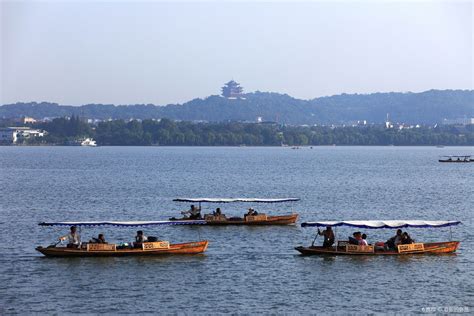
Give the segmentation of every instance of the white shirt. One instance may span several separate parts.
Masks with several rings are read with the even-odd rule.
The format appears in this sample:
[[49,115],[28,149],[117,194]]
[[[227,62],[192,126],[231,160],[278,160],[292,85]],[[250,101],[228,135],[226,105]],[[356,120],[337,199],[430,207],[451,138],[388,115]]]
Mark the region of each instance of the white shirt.
[[67,239],[68,237],[68,243],[71,244],[79,245],[81,241],[80,235],[77,232],[73,234],[72,233],[68,234]]
[[147,236],[143,235],[141,237],[141,241],[139,241],[139,236],[136,236],[136,242],[147,242],[148,240]]

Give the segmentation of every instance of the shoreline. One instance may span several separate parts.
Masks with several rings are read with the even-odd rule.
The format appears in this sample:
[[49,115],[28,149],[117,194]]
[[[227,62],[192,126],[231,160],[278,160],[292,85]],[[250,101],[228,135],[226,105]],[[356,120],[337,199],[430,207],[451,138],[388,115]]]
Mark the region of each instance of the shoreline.
[[91,148],[98,147],[177,147],[214,148],[212,147],[221,148],[280,148],[293,149],[293,150],[306,148],[311,149],[314,147],[432,147],[440,149],[447,147],[474,147],[474,145],[428,145],[424,144],[408,145],[336,145],[338,144],[330,145],[297,145],[287,146],[265,145],[208,145],[204,146],[200,145],[108,145],[86,146],[76,146],[57,144],[0,144],[0,147],[87,147]]

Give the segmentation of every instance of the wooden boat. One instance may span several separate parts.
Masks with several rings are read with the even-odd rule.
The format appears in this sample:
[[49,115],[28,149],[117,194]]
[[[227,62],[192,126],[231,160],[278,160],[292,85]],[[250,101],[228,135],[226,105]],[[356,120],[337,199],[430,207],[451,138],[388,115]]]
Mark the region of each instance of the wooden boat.
[[452,156],[441,156],[438,161],[444,163],[465,163],[474,162],[474,158],[470,158],[472,157],[468,155],[462,156],[454,156],[450,155]]
[[79,248],[72,248],[51,246],[44,248],[40,246],[35,249],[47,257],[96,257],[125,256],[146,256],[186,254],[197,254],[205,252],[208,246],[208,241],[203,241],[175,244],[171,244],[165,240],[160,242],[156,242],[142,243],[142,247],[138,248],[131,248],[127,247],[122,249],[115,244],[84,244]]
[[[265,226],[263,225],[288,225],[295,224],[298,218],[298,214],[294,213],[285,215],[271,216],[264,213],[259,213],[256,215],[247,215],[243,217],[228,217],[223,214],[218,215],[212,214],[206,214],[201,220],[207,225],[215,226],[232,225]],[[295,198],[273,199],[240,198],[236,199],[232,198],[180,198],[172,200],[178,202],[199,203],[199,212],[201,209],[201,203],[281,203],[298,201],[299,199]],[[194,219],[184,218],[180,219],[170,218],[170,220],[179,221],[195,221]]]
[[[350,255],[354,256],[395,255],[408,255],[431,254],[435,255],[453,253],[459,248],[460,242],[456,241],[417,243],[398,245],[396,249],[387,249],[383,247],[377,247],[373,245],[364,246],[349,244],[349,241],[338,241],[336,246],[328,247],[314,246],[314,240],[312,245],[308,247],[301,246],[294,248],[303,255]],[[378,229],[385,228],[390,228],[395,229],[409,227],[419,228],[432,227],[450,227],[461,223],[458,221],[426,221],[415,220],[411,221],[367,221],[315,222],[307,222],[302,224],[302,227],[329,227],[346,226],[360,228]]]
[[[146,256],[169,255],[180,255],[197,254],[205,252],[208,246],[208,240],[172,244],[168,241],[160,240],[162,241],[154,241],[128,244],[100,243],[82,243],[76,248],[71,248],[63,246],[57,246],[59,242],[55,244],[45,247],[39,246],[34,249],[48,257],[101,257],[124,256]],[[161,225],[178,225],[197,224],[193,223],[169,221],[111,222],[108,221],[104,222],[60,222],[40,223],[41,226],[83,226],[87,227],[94,226],[147,227]]]

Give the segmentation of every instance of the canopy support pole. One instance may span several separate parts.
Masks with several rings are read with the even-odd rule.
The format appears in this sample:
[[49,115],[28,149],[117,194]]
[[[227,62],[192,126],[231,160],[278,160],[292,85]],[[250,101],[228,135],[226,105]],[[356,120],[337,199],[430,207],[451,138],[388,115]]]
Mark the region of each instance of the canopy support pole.
[[319,229],[318,227],[318,232],[316,232],[315,238],[314,238],[312,243],[311,246],[313,247],[316,240],[319,235]]
[[452,234],[452,228],[453,227],[449,226],[450,232],[450,241],[454,240],[453,239]]
[[335,225],[334,228],[334,233],[336,245],[335,244],[336,253],[338,250],[338,241],[336,231],[337,231],[337,227]]

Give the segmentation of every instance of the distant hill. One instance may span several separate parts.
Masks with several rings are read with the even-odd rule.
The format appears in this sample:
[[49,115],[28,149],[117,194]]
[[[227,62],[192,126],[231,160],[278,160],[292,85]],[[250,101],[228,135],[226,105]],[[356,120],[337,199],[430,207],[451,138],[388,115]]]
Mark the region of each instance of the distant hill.
[[441,122],[444,118],[451,119],[465,117],[474,117],[474,90],[431,90],[426,92],[416,93],[398,93],[344,94],[307,100],[297,99],[285,94],[258,92],[245,94],[245,99],[228,99],[218,96],[210,96],[204,99],[195,99],[183,104],[172,104],[164,106],[158,106],[150,104],[131,105],[91,104],[80,106],[72,106],[43,102],[19,103],[0,106],[0,117],[7,118],[15,118],[27,116],[39,119],[46,117],[57,117],[77,115],[88,118],[103,119],[134,119],[167,118],[178,120],[219,122],[224,121],[255,121],[257,117],[262,117],[264,121],[274,121],[290,124],[337,124],[360,120],[366,120],[370,123],[380,123],[384,121],[388,112],[393,122],[432,124]]

